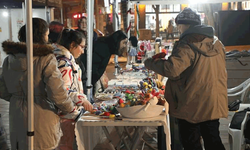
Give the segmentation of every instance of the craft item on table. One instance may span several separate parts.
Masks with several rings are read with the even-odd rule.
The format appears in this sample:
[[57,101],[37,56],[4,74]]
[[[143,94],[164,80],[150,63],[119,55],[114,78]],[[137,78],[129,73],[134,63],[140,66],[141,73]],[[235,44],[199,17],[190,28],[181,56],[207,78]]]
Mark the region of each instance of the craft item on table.
[[137,56],[137,51],[136,47],[131,46],[130,48],[129,55],[131,57],[130,64],[132,64],[136,62],[135,59],[136,54]]
[[135,63],[135,56],[137,55],[137,51],[138,43],[137,37],[133,36],[132,35],[129,39],[129,46],[128,57],[129,55],[128,59],[128,63],[131,64]]
[[123,82],[124,81],[118,81],[114,84],[117,86],[121,86],[124,85]]
[[145,108],[144,107],[144,111],[146,111],[150,105],[157,105],[158,101],[158,98],[155,96],[149,100]]
[[[164,99],[159,93],[154,90],[151,91],[151,93],[144,93],[146,94],[141,93],[137,95],[134,92],[127,90],[125,92],[125,99],[121,99],[121,98],[117,100],[117,105],[114,105],[118,111],[119,112],[123,115],[121,116],[132,118],[142,118],[153,117],[159,115],[162,111],[164,107]],[[153,114],[147,111],[152,111],[152,109],[154,111]],[[156,107],[157,108],[160,109],[155,112]],[[134,116],[130,113],[133,112],[135,113]],[[146,83],[144,84],[148,86],[148,84]],[[159,101],[158,99],[160,99],[160,103]],[[148,116],[143,116],[146,115]]]
[[99,99],[97,100],[102,100],[106,101],[107,100],[111,100],[113,98],[113,94],[101,93],[99,93],[95,95],[95,98]]
[[152,47],[151,49],[151,45],[150,40],[148,40],[146,46],[147,44],[147,50],[150,51],[151,51]]
[[108,86],[112,85],[116,85],[115,84],[117,81],[118,80],[112,79],[108,81]]
[[141,82],[140,80],[139,87],[141,89],[142,93],[145,93],[143,94],[147,93],[151,93],[153,90],[154,89],[157,93],[159,90],[157,87],[157,85],[153,79],[154,78],[147,78],[143,79]]
[[151,57],[154,59],[161,58],[165,58],[166,54],[165,52],[162,52],[157,54]]
[[158,99],[158,101],[157,105],[165,105],[166,101],[166,99],[161,97]]
[[117,105],[117,104],[116,100],[114,104],[113,100],[111,104],[110,102],[108,105],[105,103],[100,103],[99,105],[95,104],[93,104],[94,108],[92,112],[92,113],[101,117],[101,118],[108,119],[108,118],[111,119],[115,118],[115,115],[119,113],[116,108],[115,105]]
[[145,43],[143,40],[140,44],[139,48],[139,52],[137,54],[137,63],[142,63],[142,59],[145,57],[146,49]]
[[114,94],[113,97],[114,98],[118,97],[122,97],[122,93],[120,92],[118,92]]

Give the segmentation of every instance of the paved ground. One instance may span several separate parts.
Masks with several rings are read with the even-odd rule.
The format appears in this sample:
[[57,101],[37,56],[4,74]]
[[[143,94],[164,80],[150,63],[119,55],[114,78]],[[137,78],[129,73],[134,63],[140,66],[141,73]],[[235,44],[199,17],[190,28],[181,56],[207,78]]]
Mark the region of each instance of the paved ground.
[[[228,119],[221,119],[220,122],[221,122],[220,127],[220,132],[223,144],[225,145],[226,150],[229,150],[228,135],[227,129],[228,125],[228,124],[231,120],[232,116],[232,114],[230,111]],[[8,113],[9,103],[1,99],[0,100],[0,115],[1,113],[3,123],[5,128],[7,132],[7,137],[9,137],[9,130],[8,132],[9,127],[9,123],[8,118],[9,120]],[[111,63],[107,68],[107,73],[109,77],[109,78],[113,78],[115,76],[113,75],[114,69],[114,64]],[[147,142],[152,144],[152,146],[156,147],[157,145],[157,143],[151,138],[147,135],[144,135],[144,139],[145,138]],[[149,135],[156,137],[156,132],[157,134],[156,128],[150,128],[149,133]],[[104,149],[98,146],[94,149],[97,150],[104,150]],[[138,148],[139,149],[144,146],[143,141]],[[150,149],[146,144],[144,150],[148,150]],[[119,64],[123,67],[124,65],[125,67],[125,63],[124,63]],[[9,139],[8,142],[9,144]]]

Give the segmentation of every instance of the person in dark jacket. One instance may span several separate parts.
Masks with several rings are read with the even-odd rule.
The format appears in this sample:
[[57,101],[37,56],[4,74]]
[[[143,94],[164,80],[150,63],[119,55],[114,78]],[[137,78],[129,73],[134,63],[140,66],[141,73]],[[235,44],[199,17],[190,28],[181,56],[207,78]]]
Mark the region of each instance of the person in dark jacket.
[[169,110],[170,116],[177,118],[181,140],[180,140],[185,150],[203,150],[200,141],[200,137],[203,138],[205,149],[225,150],[220,137],[219,130],[219,118],[227,118],[228,114],[227,83],[227,76],[225,58],[225,48],[221,42],[214,34],[214,30],[212,26],[201,25],[200,15],[196,12],[189,8],[186,8],[178,14],[175,20],[178,28],[181,34],[179,41],[175,43],[171,56],[166,61],[165,56],[157,57],[162,55],[157,55],[152,58],[147,59],[144,63],[146,68],[150,69],[163,76],[168,77],[165,90],[165,97],[169,104]]
[[[99,37],[93,46],[93,52],[92,57],[93,55],[92,62],[92,85],[96,85],[95,84],[101,77],[106,69],[107,66],[109,61],[112,54],[115,54],[119,56],[122,56],[123,53],[126,52],[127,48],[127,37],[123,31],[119,30],[109,36],[105,37]],[[86,54],[85,53],[80,56],[80,59],[85,66],[86,69],[87,62],[86,58]]]

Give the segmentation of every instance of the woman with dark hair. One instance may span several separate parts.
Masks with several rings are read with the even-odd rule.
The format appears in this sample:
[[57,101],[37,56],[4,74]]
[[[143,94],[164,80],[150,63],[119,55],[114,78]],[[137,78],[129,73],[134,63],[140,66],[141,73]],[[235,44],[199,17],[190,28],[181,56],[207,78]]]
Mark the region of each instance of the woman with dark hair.
[[[100,78],[103,74],[106,69],[107,66],[109,61],[112,54],[115,54],[119,56],[122,56],[123,53],[126,52],[127,48],[127,37],[123,31],[119,30],[109,36],[105,37],[99,37],[93,46],[93,50],[92,69],[92,85],[96,85],[95,84]],[[86,61],[86,54],[82,55],[81,55],[80,59],[86,67],[87,62]]]
[[[58,67],[62,74],[65,89],[67,89],[69,96],[77,107],[83,106],[86,111],[92,111],[93,107],[87,99],[86,95],[84,94],[83,93],[83,88],[81,78],[81,74],[82,76],[81,70],[79,66],[76,62],[75,59],[79,57],[80,55],[84,53],[85,44],[86,38],[83,34],[77,31],[70,29],[64,29],[62,32],[61,36],[57,45],[57,49],[54,50],[54,53],[57,59],[58,63]],[[74,137],[75,137],[74,130],[75,126],[73,125],[72,124],[72,120],[66,119],[62,119],[61,122],[61,127],[63,132],[63,136],[62,136],[58,147],[57,150],[71,150],[73,149]]]
[[[50,150],[56,148],[62,134],[60,128],[60,119],[58,115],[58,107],[63,114],[66,114],[70,112],[78,114],[74,109],[74,105],[63,85],[61,73],[57,67],[57,61],[53,53],[54,48],[50,45],[47,45],[49,32],[48,25],[44,20],[37,18],[33,18],[33,61],[34,93],[34,150]],[[26,43],[26,26],[24,25],[19,32],[18,37],[21,42],[4,41],[2,44],[3,49],[8,55],[5,59],[3,65],[3,71],[0,77],[0,98],[10,102],[9,110],[10,136],[11,145],[12,149],[24,150],[28,149],[27,133],[28,129],[28,121],[27,100],[28,88],[27,75],[28,77],[27,68],[27,61],[26,57],[27,52]]]

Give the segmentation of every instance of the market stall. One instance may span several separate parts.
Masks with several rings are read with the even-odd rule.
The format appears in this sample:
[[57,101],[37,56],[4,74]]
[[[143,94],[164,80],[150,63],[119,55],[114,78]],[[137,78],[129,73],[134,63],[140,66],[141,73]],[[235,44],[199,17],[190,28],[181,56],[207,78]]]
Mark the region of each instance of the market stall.
[[[124,144],[129,149],[135,149],[140,141],[148,126],[163,126],[167,136],[166,141],[166,146],[169,150],[171,142],[169,126],[168,111],[168,104],[164,99],[165,105],[164,106],[158,105],[158,99],[155,105],[151,105],[147,106],[147,102],[142,104],[146,97],[141,98],[141,94],[157,96],[161,93],[160,99],[163,97],[163,85],[157,80],[154,73],[146,69],[142,63],[139,64],[127,65],[125,69],[120,71],[118,75],[116,75],[116,79],[111,79],[108,83],[108,87],[102,92],[95,95],[96,102],[93,106],[98,110],[90,115],[90,113],[86,114],[77,122],[76,127],[77,144],[80,149],[93,149],[97,143],[101,143],[103,135],[109,140],[109,149],[113,149],[117,146],[115,141],[114,143],[110,134],[111,130],[119,135],[120,143]],[[135,129],[133,134],[129,137],[130,133],[126,134],[120,130],[124,131],[130,127]],[[117,109],[119,114],[114,116],[112,110]],[[128,141],[124,139],[135,139]],[[148,107],[147,110],[144,109]]]
[[[170,140],[170,134],[168,124],[166,117],[166,114],[162,114],[157,117],[151,118],[142,119],[138,119],[122,118],[122,120],[112,119],[103,119],[99,117],[91,115],[86,115],[81,118],[82,119],[77,122],[76,129],[76,135],[77,139],[78,149],[85,150],[90,150],[94,148],[96,144],[100,142],[102,137],[99,135],[101,135],[105,134],[108,139],[109,143],[108,144],[110,149],[114,150],[116,146],[117,145],[114,145],[111,136],[110,138],[110,133],[107,128],[108,127],[115,127],[116,131],[116,132],[119,136],[119,142],[123,142],[126,148],[131,150],[135,150],[138,145],[140,140],[142,137],[146,127],[149,126],[164,126],[164,130],[166,135],[167,135],[166,142],[166,146],[168,150],[171,149],[170,146],[171,141]],[[129,127],[135,127],[135,132],[131,135],[127,128]],[[124,139],[129,138],[128,142]],[[125,133],[123,132],[121,131],[125,131]]]

